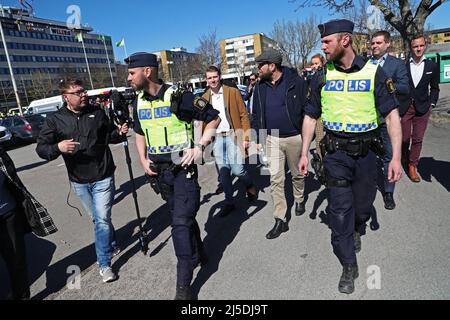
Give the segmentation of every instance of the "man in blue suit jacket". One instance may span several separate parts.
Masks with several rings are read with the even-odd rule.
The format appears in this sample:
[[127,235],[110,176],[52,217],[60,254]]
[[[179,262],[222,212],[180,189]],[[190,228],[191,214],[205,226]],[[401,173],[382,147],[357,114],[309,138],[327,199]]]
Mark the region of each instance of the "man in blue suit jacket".
[[[385,31],[380,31],[373,34],[371,41],[372,59],[377,60],[385,72],[388,78],[392,79],[395,86],[396,96],[399,101],[400,109],[408,108],[410,99],[410,89],[409,80],[405,63],[402,60],[388,54],[388,50],[391,45],[391,38],[389,32]],[[392,159],[392,148],[386,124],[383,118],[380,127],[380,133],[386,150],[386,154],[383,158],[384,170],[384,190],[383,197],[386,210],[393,210],[396,205],[393,196],[395,184],[388,181],[388,168],[389,164]]]

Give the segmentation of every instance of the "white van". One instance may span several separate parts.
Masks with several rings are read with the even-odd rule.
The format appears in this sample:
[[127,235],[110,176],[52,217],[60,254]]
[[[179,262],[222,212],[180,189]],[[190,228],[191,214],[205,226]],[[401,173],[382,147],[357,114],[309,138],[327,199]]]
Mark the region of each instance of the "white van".
[[63,105],[64,101],[61,95],[53,97],[37,100],[35,100],[30,103],[27,113],[30,114],[43,114],[43,115],[55,112],[60,109]]

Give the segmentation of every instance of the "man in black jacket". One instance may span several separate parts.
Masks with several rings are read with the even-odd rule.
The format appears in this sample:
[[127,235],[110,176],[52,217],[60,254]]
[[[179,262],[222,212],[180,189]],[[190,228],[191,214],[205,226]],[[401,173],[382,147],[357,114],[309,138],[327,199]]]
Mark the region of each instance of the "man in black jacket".
[[411,102],[408,108],[401,108],[400,111],[402,127],[402,159],[408,167],[408,176],[414,182],[420,182],[421,179],[417,173],[417,168],[421,152],[423,139],[427,126],[431,111],[437,104],[439,96],[439,66],[431,60],[425,58],[426,46],[426,41],[424,35],[418,35],[412,39],[410,44],[411,50],[411,57],[407,65],[409,80],[411,91]]
[[302,140],[301,136],[303,112],[307,94],[307,83],[300,77],[296,71],[281,66],[282,62],[282,55],[274,49],[268,49],[256,59],[261,80],[254,89],[252,126],[261,138],[261,129],[267,129],[266,149],[269,160],[269,168],[271,176],[271,193],[274,203],[274,209],[275,225],[266,236],[267,240],[279,237],[281,233],[288,231],[288,223],[286,219],[287,207],[284,185],[285,179],[285,164],[287,160],[292,177],[294,197],[296,203],[295,214],[299,216],[305,212],[304,195],[304,177],[300,174],[297,164],[300,157]]
[[117,276],[111,269],[111,257],[119,252],[115,242],[115,232],[111,219],[111,212],[115,190],[114,178],[115,166],[108,144],[122,141],[120,136],[129,132],[126,125],[117,128],[112,125],[106,114],[102,109],[89,105],[87,91],[83,88],[81,80],[67,79],[60,82],[60,90],[66,105],[47,119],[38,137],[36,151],[41,158],[51,161],[62,155],[67,168],[71,185],[92,218],[94,223],[96,254],[103,282],[110,282],[116,280]]

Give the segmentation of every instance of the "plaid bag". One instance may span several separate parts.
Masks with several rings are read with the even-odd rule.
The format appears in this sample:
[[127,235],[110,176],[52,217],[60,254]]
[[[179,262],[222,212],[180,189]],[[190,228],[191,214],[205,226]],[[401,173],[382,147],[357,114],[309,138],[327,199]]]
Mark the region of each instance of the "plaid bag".
[[23,196],[23,201],[21,201],[21,205],[25,215],[28,224],[34,234],[40,237],[44,237],[54,233],[58,231],[58,230],[52,219],[49,214],[46,208],[41,205],[28,191],[19,180],[13,179],[8,171],[6,166],[2,157],[0,157],[0,169],[14,186],[20,191]]

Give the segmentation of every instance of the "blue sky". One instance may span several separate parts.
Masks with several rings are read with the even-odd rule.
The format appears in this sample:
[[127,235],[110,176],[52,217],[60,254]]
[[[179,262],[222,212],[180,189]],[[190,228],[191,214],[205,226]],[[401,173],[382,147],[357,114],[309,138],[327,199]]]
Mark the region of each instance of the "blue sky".
[[[186,1],[178,0],[145,0],[112,1],[88,0],[27,0],[33,3],[37,17],[61,21],[66,21],[69,16],[66,12],[69,5],[78,5],[81,10],[82,24],[88,23],[96,32],[111,35],[115,43],[124,37],[126,42],[128,53],[140,51],[155,51],[177,47],[185,47],[191,52],[195,50],[200,36],[212,30],[216,30],[219,39],[260,32],[269,34],[275,21],[283,19],[287,20],[304,19],[313,13],[322,21],[339,17],[322,8],[307,8],[295,13],[296,5],[286,0],[190,0]],[[428,18],[427,23],[431,23],[434,28],[441,28],[450,27],[448,16],[450,12],[450,2],[447,2]],[[0,3],[5,6],[19,6],[19,2],[15,0],[1,0]],[[123,60],[124,56],[123,48],[115,48],[116,60]]]

